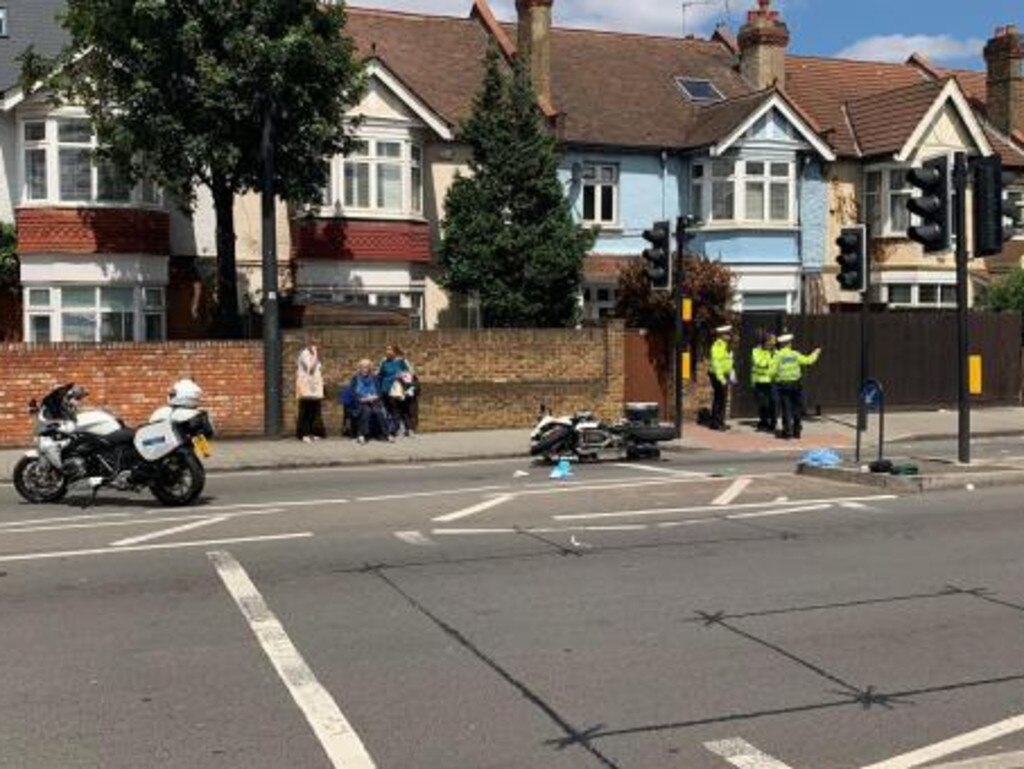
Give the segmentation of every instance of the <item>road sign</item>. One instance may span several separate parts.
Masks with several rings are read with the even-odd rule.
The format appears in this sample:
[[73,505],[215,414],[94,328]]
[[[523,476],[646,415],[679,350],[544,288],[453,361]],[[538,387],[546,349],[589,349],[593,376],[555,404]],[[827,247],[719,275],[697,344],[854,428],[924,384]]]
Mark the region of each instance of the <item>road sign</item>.
[[884,392],[881,384],[876,380],[872,379],[867,381],[862,385],[859,398],[860,402],[865,409],[869,411],[877,411],[881,409],[884,401]]

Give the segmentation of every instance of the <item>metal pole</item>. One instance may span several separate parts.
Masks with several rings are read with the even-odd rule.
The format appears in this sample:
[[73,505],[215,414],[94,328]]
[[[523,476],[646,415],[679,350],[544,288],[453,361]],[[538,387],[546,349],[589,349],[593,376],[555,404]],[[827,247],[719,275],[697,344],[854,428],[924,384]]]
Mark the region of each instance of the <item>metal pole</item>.
[[677,219],[676,236],[677,244],[673,274],[673,289],[675,301],[675,343],[674,347],[675,395],[675,430],[677,439],[682,438],[683,432],[683,420],[684,388],[682,364],[682,358],[685,345],[684,334],[683,311],[684,300],[683,291],[683,256],[686,240],[686,220],[684,216]]
[[959,412],[958,449],[959,461],[964,464],[971,463],[970,428],[970,404],[968,390],[968,353],[969,345],[968,312],[966,205],[966,192],[968,171],[966,153],[957,152],[954,161],[954,181],[956,193],[955,220],[957,291],[958,314],[958,408]]
[[275,204],[275,158],[273,136],[273,109],[269,101],[265,108],[261,141],[261,152],[263,168],[261,205],[262,213],[262,256],[265,428],[265,435],[275,437],[282,433],[282,349],[279,308],[276,217]]

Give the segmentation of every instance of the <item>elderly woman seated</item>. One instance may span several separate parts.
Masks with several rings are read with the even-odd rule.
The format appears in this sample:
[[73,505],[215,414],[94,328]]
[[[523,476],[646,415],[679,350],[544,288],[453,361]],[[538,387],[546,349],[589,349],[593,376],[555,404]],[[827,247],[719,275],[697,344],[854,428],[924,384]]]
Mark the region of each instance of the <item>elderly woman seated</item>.
[[351,398],[354,406],[354,418],[357,443],[364,444],[368,438],[375,436],[385,437],[390,441],[395,441],[388,423],[388,415],[382,400],[378,379],[375,374],[370,360],[364,359],[359,362],[356,373],[349,385]]

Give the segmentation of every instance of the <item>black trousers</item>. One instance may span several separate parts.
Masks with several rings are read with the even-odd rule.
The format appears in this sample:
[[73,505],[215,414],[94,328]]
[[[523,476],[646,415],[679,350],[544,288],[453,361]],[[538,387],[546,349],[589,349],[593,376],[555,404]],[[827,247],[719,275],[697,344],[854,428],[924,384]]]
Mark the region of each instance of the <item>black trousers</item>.
[[355,417],[355,424],[357,436],[365,439],[377,436],[384,437],[390,434],[388,426],[388,418],[383,404],[379,401],[372,403],[361,403]]
[[759,418],[758,427],[762,429],[774,431],[777,419],[775,386],[770,383],[758,383],[754,385],[754,393],[758,408],[758,414]]
[[725,426],[727,400],[727,385],[713,375],[710,375],[711,383],[713,390],[713,397],[711,421],[711,427],[714,429],[721,428]]
[[410,414],[411,398],[393,398],[388,395],[385,399],[386,407],[391,418],[392,428],[395,433],[402,431],[406,433],[413,429],[411,423]]
[[784,436],[800,438],[802,431],[803,399],[802,385],[798,382],[793,383],[781,383],[777,385],[778,396],[782,414],[782,431]]
[[326,430],[322,416],[322,403],[321,399],[303,398],[298,401],[298,413],[296,429],[296,438],[313,437],[326,438]]

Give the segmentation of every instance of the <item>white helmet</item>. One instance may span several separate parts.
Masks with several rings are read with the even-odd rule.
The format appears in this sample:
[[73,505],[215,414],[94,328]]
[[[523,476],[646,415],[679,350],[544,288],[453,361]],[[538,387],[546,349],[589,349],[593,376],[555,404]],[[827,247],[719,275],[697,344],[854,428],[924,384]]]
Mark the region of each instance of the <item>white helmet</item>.
[[193,380],[185,378],[173,384],[168,394],[168,402],[170,406],[182,408],[197,408],[204,392]]

